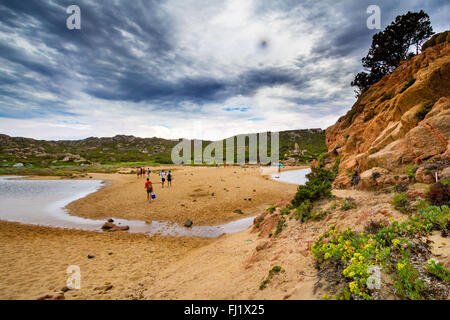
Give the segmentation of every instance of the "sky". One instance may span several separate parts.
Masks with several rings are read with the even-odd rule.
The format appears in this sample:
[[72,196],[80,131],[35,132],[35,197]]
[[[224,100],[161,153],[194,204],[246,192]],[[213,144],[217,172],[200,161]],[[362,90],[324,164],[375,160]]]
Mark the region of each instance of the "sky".
[[[449,30],[450,2],[438,0],[355,1],[247,0],[185,0],[113,1],[1,0],[0,5],[0,133],[48,140],[81,139],[93,136],[104,137],[122,134],[144,137],[189,138],[216,140],[238,134],[313,128],[327,128],[350,109],[356,99],[350,83],[356,74],[362,70],[361,58],[367,54],[373,34],[381,30],[369,30],[366,25],[368,5],[378,5],[381,10],[381,28],[387,27],[398,15],[422,9],[429,14],[435,32]],[[81,30],[68,30],[66,8],[77,4],[81,12]]]

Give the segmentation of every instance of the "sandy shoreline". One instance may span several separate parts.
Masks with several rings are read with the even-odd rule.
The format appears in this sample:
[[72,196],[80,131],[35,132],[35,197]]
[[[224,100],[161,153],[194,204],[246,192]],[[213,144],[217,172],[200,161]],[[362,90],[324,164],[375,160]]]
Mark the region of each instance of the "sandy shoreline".
[[[109,233],[63,229],[0,221],[0,271],[0,299],[35,299],[44,294],[57,292],[66,285],[67,274],[66,270],[69,265],[79,265],[82,275],[82,289],[65,292],[66,299],[137,299],[149,294],[140,291],[140,281],[150,282],[176,262],[185,258],[198,248],[221,240],[227,235],[215,239],[149,236],[143,234]],[[231,221],[257,214],[270,205],[291,198],[297,186],[275,181],[261,175],[258,168],[242,168],[238,167],[218,168],[196,167],[177,167],[174,176],[173,187],[161,189],[160,180],[155,171],[150,175],[158,198],[154,203],[147,203],[143,179],[133,174],[91,174],[80,179],[91,179],[106,180],[105,187],[94,193],[67,205],[70,214],[93,219],[105,219],[111,217],[149,221],[153,220],[183,223],[188,217],[197,225],[213,225]],[[59,177],[28,177],[32,179],[62,179]],[[163,299],[164,293],[151,292]],[[248,237],[244,230],[237,237]],[[237,209],[243,210],[244,214],[233,213]],[[94,259],[88,259],[87,255],[95,255]],[[151,167],[152,171],[160,168]]]
[[[297,189],[295,185],[273,181],[269,177],[261,175],[258,168],[229,167],[225,168],[197,167],[177,167],[174,173],[174,179],[171,187],[162,188],[160,179],[153,167],[150,177],[157,199],[153,202],[147,203],[144,185],[145,179],[132,174],[90,174],[94,179],[107,180],[106,187],[68,205],[69,214],[92,219],[105,219],[112,217],[131,220],[176,222],[182,224],[188,219],[192,220],[195,225],[215,225],[255,215],[275,202],[291,198]],[[244,214],[236,214],[234,210],[241,210]]]

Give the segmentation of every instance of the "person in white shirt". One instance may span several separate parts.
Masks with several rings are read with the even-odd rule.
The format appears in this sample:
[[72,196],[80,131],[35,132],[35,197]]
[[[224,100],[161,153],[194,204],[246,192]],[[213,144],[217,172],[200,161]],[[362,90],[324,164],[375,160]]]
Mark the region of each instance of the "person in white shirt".
[[165,172],[163,169],[160,173],[162,185],[162,188],[164,188],[165,178]]

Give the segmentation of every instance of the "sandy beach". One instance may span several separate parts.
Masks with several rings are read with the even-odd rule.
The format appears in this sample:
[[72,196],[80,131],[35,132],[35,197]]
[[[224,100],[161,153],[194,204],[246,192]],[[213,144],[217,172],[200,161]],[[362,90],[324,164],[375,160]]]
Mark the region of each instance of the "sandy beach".
[[[0,226],[0,249],[2,253],[0,259],[0,299],[35,299],[43,295],[56,293],[66,286],[66,281],[69,276],[66,272],[67,266],[76,265],[80,267],[81,275],[81,289],[65,292],[65,299],[115,299],[119,297],[126,299],[135,299],[140,298],[136,289],[130,290],[132,284],[134,289],[142,279],[150,279],[167,267],[187,254],[192,250],[215,240],[193,238],[148,237],[142,234],[116,233],[104,233],[33,226],[1,221]],[[88,255],[96,256],[89,260]],[[128,292],[122,297],[124,291]]]
[[[141,282],[156,279],[175,263],[201,247],[228,238],[224,236],[215,239],[163,237],[123,232],[108,233],[61,229],[0,221],[0,246],[2,254],[0,260],[0,299],[34,299],[45,294],[58,292],[65,286],[68,275],[65,271],[69,265],[79,265],[82,275],[82,289],[65,292],[65,299],[141,299],[148,294],[149,287],[140,286]],[[161,168],[152,167],[151,179],[158,199],[152,203],[147,203],[143,177],[139,178],[134,174],[89,174],[92,178],[106,181],[104,188],[68,205],[70,214],[93,219],[105,219],[111,217],[149,221],[156,220],[183,223],[188,218],[198,225],[212,225],[235,220],[260,213],[269,206],[290,199],[296,190],[296,185],[277,182],[260,175],[259,169],[234,167],[224,168],[192,167],[175,167],[173,184],[171,188],[162,188],[159,177],[155,172]],[[161,298],[167,297],[170,292],[155,292],[151,290],[151,295]],[[53,177],[31,177],[31,179],[61,179]],[[246,231],[237,236],[247,238]],[[233,213],[237,209],[242,210],[243,214]],[[228,255],[224,259],[233,259],[233,255]],[[96,257],[89,260],[88,255]]]
[[[139,178],[134,174],[90,174],[93,178],[107,181],[107,187],[86,197],[67,205],[70,214],[86,218],[97,219],[106,219],[110,217],[148,221],[168,221],[182,224],[188,219],[192,220],[195,225],[213,225],[223,223],[258,214],[262,210],[279,201],[291,198],[296,191],[296,186],[292,184],[280,183],[260,174],[259,168],[223,167],[219,168],[211,167],[166,167],[174,169],[172,187],[162,188],[161,181],[158,173],[163,167],[150,167],[151,171],[150,178],[153,184],[157,199],[149,204],[146,200],[146,192],[144,188],[145,178]],[[233,210],[241,210],[244,214],[236,214]]]

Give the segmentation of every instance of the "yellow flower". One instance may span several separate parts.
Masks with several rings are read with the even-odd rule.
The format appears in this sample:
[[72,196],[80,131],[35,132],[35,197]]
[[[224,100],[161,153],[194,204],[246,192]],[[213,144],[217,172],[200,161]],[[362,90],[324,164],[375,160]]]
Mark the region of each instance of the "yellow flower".
[[354,281],[349,283],[349,287],[351,292],[356,293],[358,290],[358,284]]
[[397,263],[397,268],[400,272],[406,265],[402,263]]

